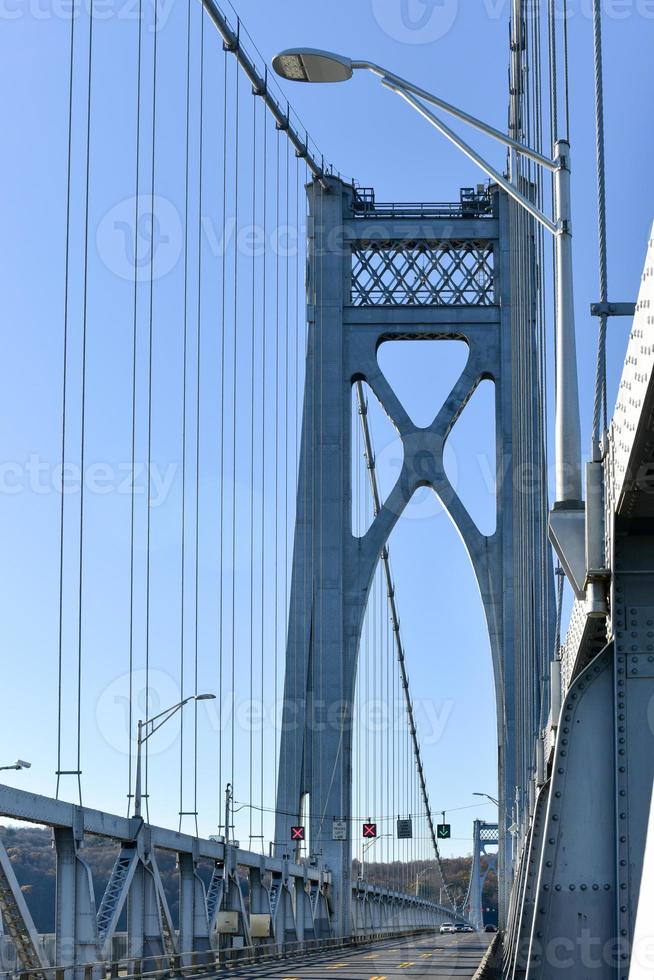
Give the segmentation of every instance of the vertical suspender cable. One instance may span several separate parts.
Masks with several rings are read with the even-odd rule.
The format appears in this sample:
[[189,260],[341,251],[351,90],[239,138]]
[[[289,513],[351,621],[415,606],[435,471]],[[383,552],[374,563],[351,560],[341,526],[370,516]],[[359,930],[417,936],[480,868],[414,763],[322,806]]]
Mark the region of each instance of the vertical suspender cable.
[[[267,544],[266,497],[267,482],[266,477],[266,438],[267,350],[267,248],[264,246],[262,257],[262,348],[261,361],[262,369],[261,422],[261,561],[262,572],[261,576],[260,615],[261,643],[260,647],[261,659],[261,704],[263,712],[265,685],[265,664],[266,642],[265,628],[266,616],[266,578]],[[262,226],[264,243],[267,246],[268,171],[268,120],[264,112],[263,129],[263,146],[262,150],[263,188],[262,201],[263,215]],[[264,821],[263,812],[265,789],[264,777],[265,765],[265,748],[264,727],[262,723],[260,737],[260,757],[261,761],[260,790],[261,823],[260,828],[262,854],[264,846]]]
[[239,66],[235,64],[235,122],[234,145],[234,224],[236,235],[234,251],[234,312],[233,325],[234,329],[232,371],[232,415],[233,419],[232,436],[232,529],[231,542],[232,546],[231,641],[231,785],[235,786],[235,720],[236,698],[235,684],[236,612],[236,576],[237,532],[236,528],[237,498],[236,490],[237,472],[238,420],[238,300],[239,259],[238,239],[239,217],[240,111]]
[[[295,219],[294,226],[298,235],[296,244],[295,257],[294,302],[295,319],[294,332],[294,344],[295,366],[293,410],[294,426],[293,486],[295,490],[295,523],[297,524],[299,510],[297,506],[297,489],[299,485],[299,456],[300,436],[298,407],[300,403],[299,386],[299,353],[300,321],[299,317],[300,305],[299,283],[300,243],[299,235],[300,195],[299,190],[300,178],[300,159],[296,156],[295,179]],[[294,752],[293,763],[294,771],[299,771],[301,764],[298,749],[298,742],[294,739]],[[293,620],[295,631],[293,642],[297,645],[302,634],[298,617],[294,615]],[[295,686],[297,690],[297,679],[299,675],[299,667],[295,658]],[[293,588],[293,568],[295,561],[293,556],[293,565],[291,569],[291,591]],[[295,554],[294,546],[295,538],[292,537],[291,554]],[[287,613],[289,625],[290,623],[290,604]]]
[[132,778],[132,752],[131,743],[133,728],[133,676],[134,654],[134,612],[135,564],[135,506],[136,502],[135,483],[136,453],[136,402],[137,380],[138,328],[138,262],[139,256],[138,237],[140,173],[140,134],[141,88],[142,34],[142,0],[139,0],[137,66],[135,165],[134,249],[132,369],[131,422],[131,488],[130,511],[130,560],[129,583],[129,677],[128,706],[128,799],[127,814],[130,815]]
[[[548,0],[548,44],[549,66],[550,106],[550,152],[554,154],[554,146],[558,136],[558,89],[557,66],[556,15],[556,0]],[[552,263],[552,292],[554,308],[554,317],[556,318],[557,299],[555,254],[556,246],[553,240],[551,245]],[[554,175],[551,175],[551,193],[553,198],[555,193],[554,180]],[[554,343],[554,363],[556,364],[557,354],[555,334]],[[556,376],[554,382],[556,396]]]
[[[288,534],[289,522],[288,518],[289,500],[288,494],[289,486],[288,474],[289,454],[288,450],[289,446],[288,431],[289,414],[288,410],[289,402],[288,390],[289,368],[289,268],[288,247],[286,247],[284,278],[284,305],[283,328],[284,346],[283,369],[284,407],[283,484],[283,548],[282,633],[285,649],[287,639],[285,626],[288,621]],[[285,215],[285,229],[288,236],[289,216],[289,143],[285,143],[285,195],[284,199]],[[281,246],[281,232],[278,225],[276,237],[278,252]],[[288,741],[285,741],[285,750],[288,754]],[[285,759],[286,767],[289,759]]]
[[64,574],[65,514],[65,467],[67,416],[67,376],[69,313],[69,289],[71,210],[72,133],[73,95],[73,82],[75,39],[74,26],[77,15],[74,2],[71,17],[69,63],[69,85],[67,151],[67,191],[66,214],[64,310],[62,362],[63,366],[62,389],[60,514],[59,543],[58,654],[57,738],[57,764],[55,796],[58,800],[62,765],[62,703],[63,681]]
[[[154,324],[154,286],[155,222],[151,219],[150,226],[149,251],[149,326],[148,349],[148,421],[147,444],[147,491],[146,546],[146,628],[145,651],[145,717],[149,716],[150,700],[149,673],[150,661],[151,574],[152,459],[153,407],[153,346]],[[155,212],[156,140],[156,113],[158,34],[158,0],[154,1],[153,42],[152,110],[150,211],[152,218]],[[148,752],[149,746],[146,741],[145,750],[145,793],[146,817],[149,822],[148,765]]]
[[288,565],[289,543],[289,524],[290,496],[289,465],[290,455],[289,451],[290,435],[289,395],[290,361],[291,350],[289,329],[290,325],[290,252],[288,242],[290,215],[290,144],[287,140],[286,144],[285,181],[285,214],[286,236],[285,278],[284,348],[285,352],[284,383],[285,390],[284,395],[284,621],[288,623],[289,570]]
[[550,97],[550,118],[552,133],[552,146],[558,137],[558,92],[557,59],[556,14],[556,0],[548,0],[548,29],[549,51]]
[[[219,690],[220,710],[223,711],[224,677],[224,538],[225,519],[224,515],[225,495],[225,423],[226,401],[225,395],[226,373],[226,294],[227,188],[227,120],[228,90],[228,61],[226,51],[224,55],[223,88],[223,126],[222,143],[223,147],[222,228],[223,245],[221,260],[221,335],[220,380],[221,394],[219,467],[220,471],[219,532],[219,554],[220,576],[219,601]],[[219,806],[222,806],[223,758],[222,724],[219,728]],[[225,838],[229,836],[229,829],[225,826]]]
[[565,125],[564,132],[566,141],[570,141],[570,109],[569,86],[569,50],[568,27],[568,0],[563,0],[563,36],[564,58],[564,113]]
[[[249,532],[250,541],[249,624],[249,693],[250,705],[254,704],[254,623],[255,613],[254,600],[255,590],[254,573],[255,551],[254,547],[255,517],[254,487],[255,451],[255,388],[256,354],[256,251],[253,247],[251,270],[251,314],[250,389],[249,393],[250,409],[250,485],[249,489],[250,497]],[[257,104],[256,98],[253,104],[252,153],[252,228],[256,227],[257,213]],[[253,801],[254,775],[253,761],[254,747],[254,735],[253,724],[249,725],[249,801]],[[249,808],[249,845],[252,849],[253,829],[253,809]]]
[[[316,581],[316,574],[322,584],[323,578],[323,550],[325,545],[324,532],[323,506],[325,481],[323,453],[318,451],[317,467],[315,458],[311,461],[312,471],[312,486],[314,494],[318,496],[317,531],[318,540],[314,544],[312,552],[312,569],[311,580]],[[324,303],[324,272],[325,264],[322,260],[319,264],[320,282],[319,286],[320,306],[315,323],[320,324],[318,335],[319,350],[318,355],[319,372],[318,385],[318,396],[319,414],[314,420],[315,427],[312,444],[316,453],[317,434],[324,431],[324,334],[323,325]],[[324,652],[323,638],[324,634],[324,589],[319,590],[317,616],[318,628],[316,632],[317,646],[315,659]],[[326,249],[325,232],[324,193],[319,193],[319,231],[316,242],[322,252]],[[325,774],[323,770],[323,754],[318,752],[318,778],[320,785],[324,785]],[[322,704],[324,697],[323,674],[318,666],[318,697]],[[316,545],[318,550],[320,565],[319,569],[315,569],[315,561]],[[340,817],[350,816],[341,812]]]
[[[187,457],[187,405],[188,383],[187,375],[188,345],[188,333],[189,207],[190,182],[189,177],[190,151],[191,24],[191,0],[187,0],[186,79],[185,155],[185,206],[184,229],[183,347],[182,360],[182,487],[181,510],[181,554],[180,627],[179,676],[181,698],[185,698],[185,651],[186,533]],[[184,715],[182,711],[180,719],[179,788],[179,830],[181,831],[184,808],[183,790],[184,786]]]
[[[277,248],[275,262],[275,367],[274,376],[275,424],[274,445],[275,449],[274,466],[274,610],[273,622],[274,626],[274,705],[278,704],[278,654],[279,638],[278,634],[279,616],[279,492],[279,354],[280,308],[279,290],[280,286],[280,265],[279,248]],[[275,235],[279,234],[280,214],[280,130],[276,131],[276,158]],[[277,799],[278,759],[278,732],[275,736],[274,766],[275,778],[275,799]]]
[[79,801],[82,806],[81,773],[81,716],[82,694],[82,668],[83,660],[82,643],[83,621],[83,583],[85,482],[86,416],[87,350],[88,328],[88,291],[90,218],[89,214],[90,196],[90,156],[93,54],[93,32],[94,4],[91,0],[89,14],[88,86],[87,90],[85,207],[84,263],[82,360],[80,466],[81,481],[80,490],[79,534],[79,581],[78,604],[78,637],[77,722],[77,776]]
[[[595,89],[598,216],[599,272],[600,302],[606,303],[608,298],[607,230],[604,119],[602,25],[601,0],[594,0],[593,9]],[[598,346],[593,418],[593,441],[592,445],[593,459],[601,459],[601,449],[600,444],[607,425],[606,408],[606,342],[607,316],[601,316],[599,322]]]
[[[194,695],[198,695],[199,625],[199,605],[200,495],[201,423],[201,364],[202,342],[202,262],[203,252],[202,221],[203,196],[204,87],[204,7],[200,8],[200,74],[199,97],[199,152],[198,230],[197,247],[198,251],[197,288],[196,383],[196,406],[195,511],[195,571],[194,594],[195,599],[194,622]],[[194,779],[193,806],[196,834],[199,832],[198,823],[198,702],[194,701]]]

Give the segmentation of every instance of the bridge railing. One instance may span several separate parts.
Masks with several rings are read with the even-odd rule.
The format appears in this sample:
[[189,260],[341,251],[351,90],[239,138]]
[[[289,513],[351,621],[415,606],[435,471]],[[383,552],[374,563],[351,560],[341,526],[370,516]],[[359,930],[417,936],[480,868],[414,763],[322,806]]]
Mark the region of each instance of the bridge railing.
[[[147,824],[137,818],[127,818],[6,787],[0,787],[0,815],[16,820],[25,820],[53,829],[57,876],[54,917],[58,927],[54,936],[40,936],[4,845],[0,842],[0,902],[6,933],[0,951],[0,973],[62,980],[67,972],[94,976],[155,975],[183,967],[227,961],[232,957],[277,956],[323,948],[334,942],[331,917],[330,871],[302,862],[254,853],[222,839],[205,839]],[[353,886],[352,932],[356,940],[407,934],[419,929],[432,929],[453,916],[453,911],[425,899],[358,880]],[[102,900],[96,910],[92,870],[84,846],[99,838],[120,845]],[[157,857],[166,852],[175,854],[179,915],[171,916]],[[197,871],[203,860],[206,871],[213,870],[208,886]],[[147,916],[132,914],[132,907],[151,910]],[[127,936],[117,930],[127,914]],[[126,957],[120,958],[120,939],[125,940]]]
[[109,962],[100,961],[79,966],[61,967],[50,967],[36,971],[0,970],[0,976],[5,980],[88,980],[153,980],[158,978],[185,977],[212,975],[217,971],[237,964],[244,966],[281,959],[285,960],[367,945],[382,941],[391,941],[425,933],[424,929],[390,931],[365,936],[262,945],[220,950],[203,950],[171,956],[116,960]]

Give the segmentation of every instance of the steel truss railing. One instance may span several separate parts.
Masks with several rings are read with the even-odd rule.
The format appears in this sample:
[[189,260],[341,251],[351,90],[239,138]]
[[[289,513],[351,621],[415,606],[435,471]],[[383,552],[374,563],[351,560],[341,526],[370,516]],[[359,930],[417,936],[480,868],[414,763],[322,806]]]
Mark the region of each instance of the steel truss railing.
[[[57,835],[68,834],[73,845],[69,853],[85,872],[91,874],[83,858],[83,844],[86,835],[122,842],[122,852],[130,852],[129,867],[109,879],[97,916],[90,892],[85,895],[76,885],[70,895],[66,894],[72,919],[96,924],[83,943],[75,929],[74,950],[68,949],[66,962],[50,967],[14,873],[1,877],[16,903],[18,932],[32,935],[33,957],[26,956],[20,943],[13,945],[20,969],[3,971],[32,978],[62,980],[70,969],[94,978],[131,974],[125,962],[112,961],[112,941],[120,913],[139,874],[153,880],[154,890],[149,893],[160,905],[161,936],[156,937],[160,948],[150,957],[132,955],[126,963],[135,964],[132,972],[139,975],[178,972],[178,966],[209,965],[212,969],[236,956],[258,958],[331,948],[329,909],[330,873],[314,866],[246,851],[231,843],[204,839],[143,823],[138,817],[127,818],[6,787],[0,787],[0,815],[54,828]],[[193,912],[193,930],[198,914],[205,920],[204,950],[183,949],[192,942],[189,932],[183,933],[182,910],[178,929],[174,927],[168,911],[155,856],[155,849],[178,854],[181,898],[182,866],[191,859],[194,865],[202,858],[212,860],[222,876],[223,883],[212,917],[209,913],[206,891],[201,887],[203,910]],[[354,905],[362,914],[352,923],[356,942],[373,936],[403,935],[428,926],[433,927],[451,914],[449,910],[418,897],[358,882],[353,888]],[[239,912],[241,918],[239,934],[244,938],[243,950],[219,948],[225,937],[218,938],[217,914],[222,910]],[[269,935],[254,946],[250,934],[251,916],[270,910]],[[250,872],[250,905],[248,909],[240,891],[238,868]],[[262,908],[252,905],[252,875],[261,889]],[[275,888],[281,897],[278,923],[270,896]],[[57,951],[70,942],[70,936],[55,935]],[[270,875],[271,889],[263,885],[262,875]],[[376,913],[369,918],[363,907]]]
[[72,980],[130,980],[157,980],[161,978],[180,977],[189,978],[215,975],[215,971],[238,965],[245,966],[282,959],[296,960],[307,957],[313,959],[321,954],[336,950],[342,950],[403,939],[422,934],[428,930],[418,928],[409,930],[387,931],[344,939],[308,940],[302,942],[274,944],[219,950],[203,950],[163,957],[146,957],[139,959],[125,959],[109,962],[103,961],[68,967],[53,967],[37,971],[32,970],[8,972],[0,970],[0,976],[7,976],[15,980]]

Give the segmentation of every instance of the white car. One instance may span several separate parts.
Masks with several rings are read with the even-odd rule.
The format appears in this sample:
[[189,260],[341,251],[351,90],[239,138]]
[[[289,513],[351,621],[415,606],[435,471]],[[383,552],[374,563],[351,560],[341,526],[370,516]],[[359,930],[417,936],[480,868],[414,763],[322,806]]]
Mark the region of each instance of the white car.
[[440,927],[440,934],[451,934],[455,931],[455,927],[453,923],[445,922]]

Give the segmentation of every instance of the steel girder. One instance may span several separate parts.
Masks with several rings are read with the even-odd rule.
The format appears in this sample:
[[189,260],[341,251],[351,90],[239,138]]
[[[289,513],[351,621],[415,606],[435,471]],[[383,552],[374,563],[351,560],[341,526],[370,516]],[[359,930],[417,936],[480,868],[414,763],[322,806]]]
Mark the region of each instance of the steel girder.
[[[238,919],[237,935],[248,945],[274,945],[283,951],[284,944],[329,939],[332,935],[328,897],[330,876],[319,869],[248,852],[214,841],[204,840],[6,787],[0,787],[0,812],[16,819],[28,815],[33,822],[52,826],[57,856],[57,876],[55,964],[51,964],[43,952],[43,946],[6,850],[0,841],[0,903],[5,931],[4,941],[13,943],[19,968],[38,980],[50,966],[80,968],[80,976],[86,964],[113,961],[113,941],[122,913],[126,912],[129,956],[136,967],[144,958],[167,962],[177,954],[182,965],[192,965],[192,955],[229,946],[231,939],[218,931],[218,912],[236,912]],[[415,897],[388,890],[365,887],[360,894],[378,906],[378,922],[393,921],[395,928],[406,928],[414,921],[430,926],[446,918],[447,910]],[[96,915],[91,869],[83,857],[84,829],[91,827],[93,835],[115,840],[121,831],[133,829],[135,836],[122,843]],[[180,905],[178,929],[169,912],[154,851],[155,847],[176,852]],[[269,936],[253,939],[250,932],[251,916],[270,916],[271,927]],[[200,856],[215,858],[214,872],[207,891],[196,869]],[[241,885],[241,874],[249,874],[249,901],[245,900]],[[393,911],[401,906],[408,911],[398,918]]]
[[545,780],[531,827],[531,844],[523,856],[526,872],[523,897],[516,902],[506,962],[510,977],[531,980],[586,976],[604,980],[627,980],[631,967],[640,961],[650,942],[651,912],[645,897],[652,856],[647,851],[647,833],[651,824],[654,771],[654,538],[652,527],[654,508],[654,243],[654,232],[650,241],[603,469],[605,517],[605,566],[610,576],[609,618],[593,615],[583,603],[576,602],[564,648],[545,745]]
[[0,840],[0,908],[5,932],[14,945],[20,966],[25,970],[33,971],[36,978],[43,977],[38,971],[48,965],[42,949],[42,945],[4,844]]

